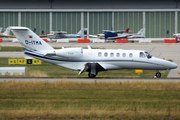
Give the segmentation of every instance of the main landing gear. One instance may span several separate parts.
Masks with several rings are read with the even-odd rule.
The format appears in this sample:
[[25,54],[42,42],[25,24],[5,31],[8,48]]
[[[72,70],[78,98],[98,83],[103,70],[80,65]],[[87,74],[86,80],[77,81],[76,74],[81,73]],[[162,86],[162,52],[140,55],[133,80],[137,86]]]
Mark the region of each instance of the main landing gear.
[[91,63],[90,68],[89,75],[88,73],[89,78],[95,78],[98,73],[96,67],[96,63]]
[[93,74],[92,75],[89,71],[88,77],[89,75],[89,78],[95,78],[97,76]]
[[156,78],[160,78],[161,77],[161,73],[158,71],[155,75]]

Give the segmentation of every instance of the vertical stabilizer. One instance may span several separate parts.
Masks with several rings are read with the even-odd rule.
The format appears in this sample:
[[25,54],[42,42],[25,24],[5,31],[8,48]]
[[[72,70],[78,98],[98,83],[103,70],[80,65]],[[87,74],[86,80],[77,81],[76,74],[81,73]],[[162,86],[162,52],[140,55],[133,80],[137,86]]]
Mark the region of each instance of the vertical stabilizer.
[[29,51],[52,51],[55,49],[53,48],[43,40],[36,34],[33,31],[26,27],[10,27],[10,28],[16,37],[24,48],[25,49]]
[[3,35],[10,35],[10,27],[9,27],[7,29],[6,27],[5,33],[4,31]]
[[128,33],[129,32],[129,28],[127,28],[124,33]]
[[145,31],[143,27],[137,34],[139,35],[143,35]]
[[81,36],[81,38],[84,34],[85,35],[86,30],[83,28],[77,33],[77,34]]
[[0,29],[0,34],[2,32],[3,28],[1,26]]

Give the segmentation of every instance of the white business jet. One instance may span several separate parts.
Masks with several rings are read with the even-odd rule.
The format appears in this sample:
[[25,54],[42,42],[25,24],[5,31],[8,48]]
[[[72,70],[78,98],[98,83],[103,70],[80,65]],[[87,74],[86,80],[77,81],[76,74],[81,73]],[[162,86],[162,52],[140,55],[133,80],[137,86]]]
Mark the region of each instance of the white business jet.
[[166,70],[173,69],[177,68],[177,64],[161,59],[155,57],[146,51],[138,50],[125,50],[117,49],[119,50],[91,49],[89,45],[87,50],[82,48],[83,47],[75,48],[69,48],[55,49],[45,42],[37,35],[27,27],[11,27],[12,31],[26,51],[24,53],[34,58],[36,58],[46,62],[67,68],[80,71],[79,75],[83,73],[84,72],[89,72],[89,74],[88,74],[90,78],[94,78],[100,71],[114,70],[123,69],[136,69],[153,70],[157,70],[157,71],[156,76],[157,78],[161,77],[161,73],[158,70]]

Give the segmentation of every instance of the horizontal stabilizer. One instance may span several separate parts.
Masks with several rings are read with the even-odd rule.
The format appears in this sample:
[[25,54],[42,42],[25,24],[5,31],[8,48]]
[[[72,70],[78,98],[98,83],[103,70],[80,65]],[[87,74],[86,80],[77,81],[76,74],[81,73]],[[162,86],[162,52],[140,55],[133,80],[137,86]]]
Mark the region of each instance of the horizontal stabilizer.
[[44,56],[52,56],[56,55],[56,53],[48,53]]

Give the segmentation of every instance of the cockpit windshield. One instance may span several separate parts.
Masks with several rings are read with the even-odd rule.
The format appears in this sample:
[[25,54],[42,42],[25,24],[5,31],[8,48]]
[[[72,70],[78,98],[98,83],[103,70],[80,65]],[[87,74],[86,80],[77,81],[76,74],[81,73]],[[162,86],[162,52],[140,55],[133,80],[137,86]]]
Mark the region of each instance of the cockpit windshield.
[[146,58],[145,54],[143,53],[145,52],[140,52],[139,55],[140,58]]
[[145,53],[148,59],[152,58],[152,56],[149,52],[145,51]]

